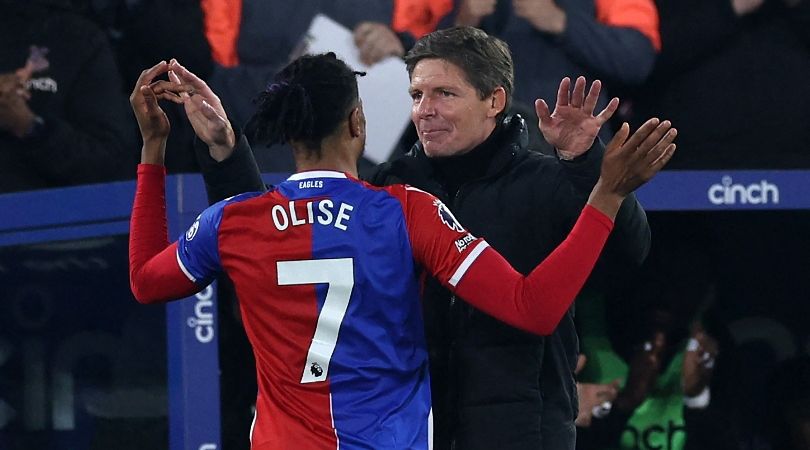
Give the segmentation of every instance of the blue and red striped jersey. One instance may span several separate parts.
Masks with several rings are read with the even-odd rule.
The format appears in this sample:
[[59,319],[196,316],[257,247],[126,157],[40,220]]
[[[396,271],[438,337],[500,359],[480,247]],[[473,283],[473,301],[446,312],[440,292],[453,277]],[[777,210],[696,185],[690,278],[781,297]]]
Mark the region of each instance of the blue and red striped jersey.
[[421,267],[452,288],[488,244],[470,235],[438,199],[417,189],[400,184],[378,189],[338,171],[299,172],[266,193],[247,193],[215,204],[199,217],[178,242],[177,259],[182,270],[193,282],[204,285],[224,270],[234,282],[245,328],[255,354],[259,389],[252,438],[252,449],[429,449],[431,436],[428,362],[419,297],[418,273]]

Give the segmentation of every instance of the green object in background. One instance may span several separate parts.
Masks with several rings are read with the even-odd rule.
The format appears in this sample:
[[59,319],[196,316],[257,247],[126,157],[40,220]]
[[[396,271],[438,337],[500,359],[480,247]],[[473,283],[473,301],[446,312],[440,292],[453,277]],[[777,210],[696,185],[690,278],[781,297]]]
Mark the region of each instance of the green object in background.
[[[656,385],[642,404],[638,407],[622,433],[620,450],[683,450],[686,438],[683,415],[683,397],[681,385],[681,370],[683,358],[683,350],[673,357],[663,372],[659,375]],[[589,295],[577,301],[577,318],[580,322],[582,332],[581,341],[587,361],[585,367],[578,377],[579,381],[587,383],[609,383],[619,378],[623,387],[629,369],[627,363],[614,351],[608,337],[605,319],[605,306],[603,298],[599,295]],[[618,448],[605,446],[605,450]]]

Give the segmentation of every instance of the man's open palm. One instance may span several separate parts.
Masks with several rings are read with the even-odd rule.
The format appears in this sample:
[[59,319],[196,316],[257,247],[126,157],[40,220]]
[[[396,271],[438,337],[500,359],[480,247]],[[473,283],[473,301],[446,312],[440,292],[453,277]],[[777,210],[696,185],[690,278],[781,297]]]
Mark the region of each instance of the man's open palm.
[[548,105],[541,99],[535,100],[535,107],[539,120],[539,128],[547,142],[555,147],[562,158],[567,159],[572,159],[583,154],[591,147],[601,128],[612,116],[618,108],[619,102],[618,98],[613,98],[605,108],[594,117],[593,113],[601,91],[601,82],[597,80],[593,82],[587,95],[585,95],[586,79],[582,77],[577,78],[571,93],[571,80],[567,77],[561,81],[558,91],[556,104],[553,113],[549,111]]

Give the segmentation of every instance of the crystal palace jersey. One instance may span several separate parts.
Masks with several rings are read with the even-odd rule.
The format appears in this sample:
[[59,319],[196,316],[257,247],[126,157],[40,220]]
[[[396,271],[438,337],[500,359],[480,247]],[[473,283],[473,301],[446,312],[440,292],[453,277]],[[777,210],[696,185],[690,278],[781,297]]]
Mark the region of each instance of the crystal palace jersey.
[[429,375],[419,299],[418,270],[422,266],[448,286],[454,286],[487,245],[464,230],[442,203],[429,194],[401,184],[378,189],[337,171],[299,172],[268,192],[239,195],[208,208],[179,240],[177,258],[183,273],[202,286],[223,270],[233,280],[240,303],[244,325],[255,352],[259,390],[251,444],[254,450],[285,449],[429,449],[431,437]]

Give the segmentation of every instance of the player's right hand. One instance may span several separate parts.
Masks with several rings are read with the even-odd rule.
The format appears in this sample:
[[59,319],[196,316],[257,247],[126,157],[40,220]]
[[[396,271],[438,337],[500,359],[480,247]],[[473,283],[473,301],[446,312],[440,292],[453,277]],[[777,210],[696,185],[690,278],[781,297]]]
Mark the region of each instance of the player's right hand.
[[130,96],[130,103],[138,124],[144,145],[159,144],[167,139],[170,131],[170,124],[167,116],[158,104],[158,98],[150,86],[156,77],[168,71],[168,64],[162,61],[141,73]]
[[633,135],[628,138],[629,126],[626,122],[607,145],[601,169],[600,183],[611,192],[624,197],[654,177],[666,164],[670,160],[676,149],[675,139],[677,135],[677,131],[668,120],[661,121],[655,117],[645,122]]

